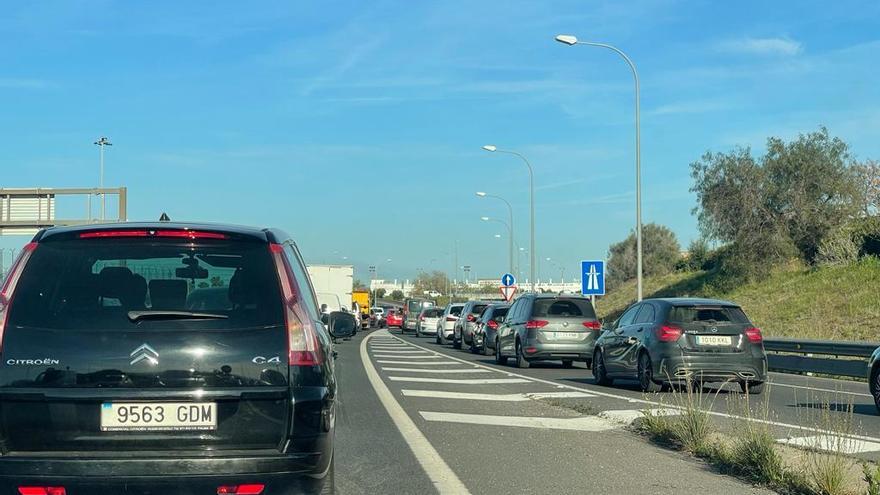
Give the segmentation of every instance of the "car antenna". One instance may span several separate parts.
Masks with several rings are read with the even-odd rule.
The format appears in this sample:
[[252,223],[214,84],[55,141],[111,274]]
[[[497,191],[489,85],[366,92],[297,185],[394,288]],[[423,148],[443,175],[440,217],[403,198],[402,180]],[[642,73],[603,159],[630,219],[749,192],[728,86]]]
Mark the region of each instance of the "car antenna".
[[161,222],[170,222],[171,220],[167,213],[163,212],[160,217],[159,220]]

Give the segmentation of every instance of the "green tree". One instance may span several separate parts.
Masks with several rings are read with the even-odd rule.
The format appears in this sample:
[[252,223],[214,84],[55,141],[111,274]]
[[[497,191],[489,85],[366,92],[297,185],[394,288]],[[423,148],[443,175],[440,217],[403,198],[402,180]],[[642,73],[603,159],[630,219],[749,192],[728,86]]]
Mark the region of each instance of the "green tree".
[[864,216],[870,216],[880,213],[880,162],[873,160],[866,160],[855,165],[856,172],[858,181],[862,212]]
[[423,272],[419,273],[414,282],[413,294],[420,295],[420,296],[433,291],[443,294],[446,292],[449,284],[449,280],[443,272],[439,271],[432,271],[431,273]]
[[353,289],[357,291],[359,291],[368,290],[367,286],[359,279],[355,279],[353,282]]
[[[652,223],[643,225],[642,231],[643,261],[643,275],[648,276],[663,275],[672,271],[680,257],[680,246],[673,232],[667,227]],[[608,271],[608,280],[609,288],[636,277],[637,271],[637,249],[635,232],[631,232],[629,236],[622,241],[612,245],[609,250]]]
[[392,300],[396,301],[400,301],[404,299],[404,293],[400,290],[395,290],[391,292],[390,296]]
[[376,297],[377,299],[381,299],[385,297],[386,293],[386,291],[384,288],[380,288],[376,290]]

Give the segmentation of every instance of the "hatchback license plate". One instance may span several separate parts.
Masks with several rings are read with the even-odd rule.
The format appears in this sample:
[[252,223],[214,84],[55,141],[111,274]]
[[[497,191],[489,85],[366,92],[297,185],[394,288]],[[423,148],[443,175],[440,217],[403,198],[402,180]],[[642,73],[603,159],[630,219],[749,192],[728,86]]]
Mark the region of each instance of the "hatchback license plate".
[[713,346],[727,346],[731,345],[731,336],[696,336],[696,342],[698,345]]
[[182,403],[120,403],[106,402],[101,405],[100,423],[101,431],[176,431],[199,430],[215,430],[217,426],[217,404],[205,402],[199,403],[186,402]]
[[547,334],[550,340],[578,339],[581,334],[574,332],[548,332]]

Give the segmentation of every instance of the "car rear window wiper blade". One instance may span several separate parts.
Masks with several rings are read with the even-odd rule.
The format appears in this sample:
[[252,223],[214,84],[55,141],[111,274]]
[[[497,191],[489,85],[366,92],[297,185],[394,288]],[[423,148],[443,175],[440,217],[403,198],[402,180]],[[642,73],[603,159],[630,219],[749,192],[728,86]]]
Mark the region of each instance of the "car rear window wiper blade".
[[141,310],[139,311],[129,311],[126,316],[133,322],[149,319],[161,320],[164,319],[228,319],[227,315],[211,313],[205,313],[186,311],[150,310]]

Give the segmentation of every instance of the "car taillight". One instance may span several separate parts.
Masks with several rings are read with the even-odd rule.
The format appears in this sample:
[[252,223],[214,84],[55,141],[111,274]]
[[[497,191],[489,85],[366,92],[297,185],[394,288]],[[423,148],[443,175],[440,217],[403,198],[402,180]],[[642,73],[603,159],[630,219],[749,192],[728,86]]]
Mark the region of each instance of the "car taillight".
[[179,230],[175,230],[161,229],[157,230],[145,229],[140,230],[130,229],[120,229],[116,230],[107,230],[88,232],[84,232],[78,235],[80,239],[97,238],[141,237],[163,237],[193,239],[228,239],[227,235],[222,233],[190,230],[183,229]]
[[745,334],[751,343],[760,343],[763,339],[762,334],[760,329],[755,327],[750,327],[745,330]]
[[0,350],[2,350],[4,332],[9,314],[14,291],[27,262],[39,244],[31,242],[25,245],[11,267],[5,281],[0,289]]
[[467,321],[469,322],[473,322],[475,320],[475,316],[472,314],[468,314],[467,317]]
[[261,483],[255,483],[251,484],[231,485],[219,486],[217,489],[217,495],[259,495],[263,493],[265,485]]
[[541,328],[549,324],[549,322],[544,320],[530,320],[525,324],[525,328],[528,329],[536,329]]
[[282,293],[285,312],[285,321],[288,337],[288,356],[289,365],[296,366],[315,366],[321,364],[323,359],[319,346],[316,328],[300,303],[296,295],[300,289],[296,284],[287,260],[284,254],[282,245],[273,243],[268,246],[274,261]]
[[495,329],[499,328],[498,327],[498,323],[496,321],[492,320],[490,320],[487,324],[490,328]]
[[670,325],[662,325],[657,331],[657,335],[658,339],[662,342],[674,342],[678,340],[683,333],[682,329],[678,327]]
[[18,491],[19,495],[66,495],[66,490],[64,487],[52,486],[19,486]]
[[591,330],[600,330],[601,328],[601,323],[598,321],[593,320],[591,321],[585,321],[581,324],[585,327]]

